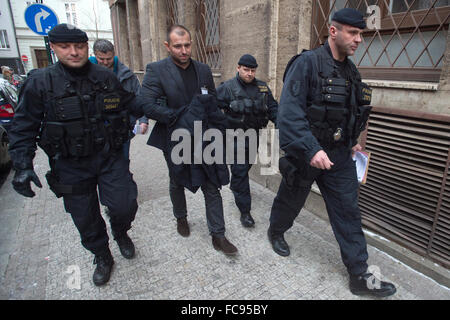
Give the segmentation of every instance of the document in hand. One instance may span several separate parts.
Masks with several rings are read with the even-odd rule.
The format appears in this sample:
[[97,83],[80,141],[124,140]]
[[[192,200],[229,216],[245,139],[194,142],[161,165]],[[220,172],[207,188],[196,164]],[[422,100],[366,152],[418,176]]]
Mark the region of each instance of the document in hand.
[[369,165],[370,157],[370,152],[360,151],[356,151],[354,155],[353,154],[353,159],[356,163],[356,167],[358,182],[362,184],[365,184],[366,182]]

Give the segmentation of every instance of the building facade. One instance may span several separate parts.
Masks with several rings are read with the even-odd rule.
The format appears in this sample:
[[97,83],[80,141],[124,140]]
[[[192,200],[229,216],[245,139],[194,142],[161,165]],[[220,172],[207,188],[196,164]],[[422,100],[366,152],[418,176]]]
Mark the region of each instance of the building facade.
[[67,23],[72,24],[83,30],[87,33],[89,38],[90,54],[92,54],[92,46],[94,41],[98,38],[104,38],[113,41],[111,22],[110,18],[108,0],[35,0],[27,1],[23,0],[17,1],[13,1],[9,0],[11,7],[15,26],[15,30],[20,56],[26,58],[22,60],[25,73],[35,68],[47,67],[48,63],[48,58],[44,38],[30,30],[25,21],[24,14],[27,7],[32,4],[37,3],[45,5],[54,11],[58,17],[59,23]]
[[[326,40],[331,14],[342,7],[356,8],[366,15],[368,28],[364,30],[362,42],[353,59],[364,79],[373,89],[373,110],[368,127],[360,141],[372,153],[367,182],[360,189],[360,203],[364,226],[445,267],[450,268],[450,182],[448,175],[450,160],[450,0],[317,0],[251,0],[247,1],[229,0],[109,0],[115,42],[120,58],[138,74],[143,75],[146,64],[167,57],[164,45],[167,27],[175,22],[184,25],[193,33],[193,57],[210,65],[217,84],[234,76],[239,57],[246,53],[254,54],[259,65],[256,77],[268,82],[276,98],[280,98],[284,70],[289,59],[303,49],[314,49]],[[260,176],[258,166],[254,166],[252,173],[255,180],[276,192],[281,178],[279,174]],[[324,212],[324,208],[315,208],[314,200],[308,199],[308,209]],[[310,198],[320,197],[320,193],[313,188]]]
[[15,34],[14,23],[11,8],[8,0],[0,0],[0,66],[8,66],[22,74],[23,72],[23,68],[22,66]]

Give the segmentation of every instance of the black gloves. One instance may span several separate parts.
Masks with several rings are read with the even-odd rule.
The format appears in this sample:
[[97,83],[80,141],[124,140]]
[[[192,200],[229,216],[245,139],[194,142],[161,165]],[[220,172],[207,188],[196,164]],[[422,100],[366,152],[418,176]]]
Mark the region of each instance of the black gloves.
[[33,169],[17,169],[12,182],[13,187],[18,193],[24,196],[29,197],[34,197],[35,193],[32,191],[30,181],[33,181],[36,186],[42,189],[42,184]]

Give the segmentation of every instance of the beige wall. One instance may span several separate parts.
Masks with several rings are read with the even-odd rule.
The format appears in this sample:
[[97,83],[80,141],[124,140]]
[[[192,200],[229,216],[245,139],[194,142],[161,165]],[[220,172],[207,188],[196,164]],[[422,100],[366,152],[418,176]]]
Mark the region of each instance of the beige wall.
[[[312,0],[251,0],[247,1],[233,0],[221,0],[220,5],[220,45],[222,57],[222,68],[215,78],[217,84],[235,76],[237,61],[242,54],[248,53],[254,55],[258,62],[257,77],[268,82],[276,98],[280,96],[282,89],[282,78],[286,64],[291,57],[305,48],[309,49],[311,28]],[[121,60],[136,72],[143,74],[146,64],[167,57],[167,53],[163,45],[167,24],[167,8],[165,0],[110,0],[115,41]],[[447,37],[447,46],[440,83],[426,83],[390,81],[374,81],[365,79],[373,88],[373,105],[441,114],[450,114],[450,32]],[[195,15],[195,1],[179,1],[182,5],[181,23],[190,29],[195,41],[195,26],[197,22]],[[195,56],[196,49],[194,45],[193,51]]]

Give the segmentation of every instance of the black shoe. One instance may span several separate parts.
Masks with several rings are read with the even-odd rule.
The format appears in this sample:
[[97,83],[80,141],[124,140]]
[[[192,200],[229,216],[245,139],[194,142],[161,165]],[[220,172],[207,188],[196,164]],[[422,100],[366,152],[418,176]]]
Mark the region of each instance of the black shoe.
[[190,234],[190,230],[188,222],[186,217],[182,217],[184,218],[177,218],[177,230],[180,235],[184,237],[188,237]]
[[212,236],[212,242],[213,246],[216,250],[221,251],[226,255],[233,255],[237,254],[238,250],[237,248],[224,237],[218,237]]
[[396,287],[392,283],[386,282],[380,280],[375,278],[372,273],[366,273],[358,276],[350,275],[350,281],[349,285],[350,287],[350,291],[355,295],[372,295],[378,297],[386,297],[392,295],[396,292]]
[[255,223],[255,222],[250,213],[248,212],[246,213],[241,213],[241,215],[240,220],[242,224],[245,228],[249,228],[254,227]]
[[108,252],[104,254],[98,255],[95,256],[94,260],[94,264],[98,265],[97,266],[94,272],[93,277],[93,281],[96,286],[100,286],[105,284],[109,281],[114,262],[113,258],[109,250],[108,251]]
[[282,256],[288,256],[290,255],[290,251],[289,246],[285,240],[283,234],[272,234],[272,233],[269,227],[267,234],[268,234],[268,238],[270,242],[272,245],[273,250],[278,254]]
[[131,259],[134,257],[135,253],[135,247],[132,241],[125,231],[114,237],[114,239],[118,245],[121,253],[123,257],[127,259]]

